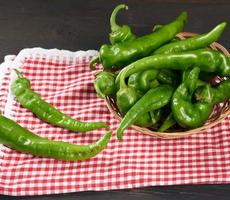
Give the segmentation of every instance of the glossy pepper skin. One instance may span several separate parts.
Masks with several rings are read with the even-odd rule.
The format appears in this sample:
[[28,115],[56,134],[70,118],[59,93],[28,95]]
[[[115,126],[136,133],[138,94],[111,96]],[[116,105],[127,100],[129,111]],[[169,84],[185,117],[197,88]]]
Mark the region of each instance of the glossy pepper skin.
[[[139,99],[141,95],[135,89],[131,87],[125,86],[117,92],[116,99],[116,103],[120,112],[124,116],[128,111]],[[146,112],[135,121],[135,124],[143,127],[147,127],[151,125],[152,124],[152,120],[150,114]]]
[[160,83],[167,84],[175,86],[179,84],[180,78],[179,74],[174,70],[165,69],[161,69],[163,70],[160,70],[158,74],[157,79]]
[[96,75],[96,79],[94,81],[94,87],[99,98],[105,98],[107,96],[111,96],[115,93],[116,89],[115,84],[115,75],[112,73],[104,71],[102,71]]
[[136,125],[143,127],[148,127],[152,125],[152,119],[150,113],[151,112],[147,112],[145,113],[141,116],[138,118],[137,119],[134,123]]
[[81,160],[85,160],[93,157],[100,153],[104,149],[105,149],[111,137],[112,131],[108,131],[101,139],[94,143],[89,145],[76,145],[61,141],[53,141],[37,135],[22,127],[12,120],[0,115],[0,143],[8,146],[18,151],[32,154],[33,155],[43,157],[52,158],[60,160],[70,161]]
[[121,43],[125,41],[131,41],[135,39],[136,37],[132,32],[130,27],[126,25],[120,26],[116,23],[116,19],[118,12],[122,9],[128,10],[128,6],[124,4],[119,4],[121,5],[116,6],[111,15],[110,19],[111,33],[109,34],[109,38],[112,45],[116,44],[117,43]]
[[209,117],[211,113],[213,104],[212,103],[213,99],[213,95],[211,91],[210,85],[206,85],[205,88],[203,95],[201,99],[194,103],[192,102],[192,98],[195,91],[197,87],[197,82],[199,75],[200,70],[198,67],[194,67],[196,68],[192,69],[188,76],[185,80],[176,90],[173,95],[171,103],[171,107],[173,115],[174,118],[179,125],[185,128],[194,128],[202,126],[206,121]]
[[123,87],[117,92],[116,97],[116,103],[122,115],[125,115],[128,111],[138,100],[140,96],[134,88],[129,87],[125,86],[127,87]]
[[148,91],[151,88],[155,87],[159,85],[158,81],[156,79],[159,71],[157,70],[147,70],[145,71],[133,74],[129,77],[128,82],[128,86],[133,87],[134,89],[144,93]]
[[[213,96],[212,105],[218,104],[219,103],[225,100],[226,100],[230,99],[230,80],[228,79],[226,80],[225,80],[216,85],[212,86],[211,87],[210,89]],[[206,88],[207,87],[203,86],[197,89],[195,93],[196,99],[197,100],[202,100],[205,96],[207,92],[206,93]]]
[[157,87],[152,89],[151,89],[134,104],[129,110],[123,118],[117,130],[117,138],[120,142],[122,139],[122,135],[125,129],[135,122],[136,121],[138,117],[142,116],[142,114],[146,113],[152,110],[157,110],[168,104],[170,100],[173,93],[173,89],[171,86],[167,85],[161,85]]
[[160,109],[156,110],[154,110],[150,111],[151,121],[152,119],[152,125],[154,125],[159,122],[160,119],[162,115],[162,110]]
[[176,124],[176,122],[173,116],[172,111],[166,118],[161,125],[158,130],[160,132],[164,132],[171,127]]
[[224,81],[223,81],[219,84],[217,86],[213,86],[211,89],[211,90],[213,94],[213,99],[212,103],[215,104],[216,104],[225,100],[226,100],[230,99],[230,81],[229,79]]
[[[183,12],[176,20],[167,25],[166,25],[157,31],[145,36],[139,37],[134,40],[130,41],[126,41],[122,43],[116,44],[111,46],[106,44],[102,45],[99,52],[99,59],[105,69],[110,69],[114,66],[117,68],[122,68],[127,65],[139,59],[149,55],[156,49],[165,43],[171,40],[176,34],[182,30],[187,19],[187,13]],[[90,65],[92,69],[95,63],[95,60],[93,60]]]
[[178,52],[189,51],[207,47],[209,45],[219,39],[219,38],[225,29],[225,28],[227,24],[226,22],[223,22],[210,31],[210,32],[192,37],[184,40],[181,40],[164,45],[156,50],[153,54],[168,54]]
[[198,50],[176,53],[161,55],[154,55],[147,57],[141,59],[132,63],[126,67],[121,70],[116,78],[116,85],[123,84],[125,80],[125,78],[130,76],[131,74],[147,70],[148,69],[168,69],[179,70],[183,71],[189,68],[197,66],[199,67],[201,71],[211,72],[215,72],[221,76],[230,76],[230,58],[217,51],[209,49],[198,49]]
[[92,130],[99,128],[103,128],[108,127],[105,123],[99,122],[84,122],[76,120],[65,114],[61,112],[45,101],[38,94],[31,90],[30,85],[30,81],[24,77],[22,75],[19,71],[15,70],[18,76],[18,77],[15,81],[12,86],[12,90],[16,98],[23,107],[26,108],[36,115],[38,118],[53,125],[60,127],[65,128],[71,131],[80,131],[82,132]]

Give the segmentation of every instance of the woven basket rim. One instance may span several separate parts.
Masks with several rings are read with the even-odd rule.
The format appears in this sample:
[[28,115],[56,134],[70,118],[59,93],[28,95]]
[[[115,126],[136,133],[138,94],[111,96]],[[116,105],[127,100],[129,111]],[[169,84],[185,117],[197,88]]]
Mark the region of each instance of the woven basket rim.
[[[214,126],[219,123],[230,114],[230,101],[226,101],[225,103],[227,104],[225,108],[220,112],[218,118],[211,122],[202,126],[202,127],[197,128],[185,131],[165,132],[160,132],[151,130],[147,128],[140,127],[136,125],[132,125],[129,127],[131,127],[139,133],[164,139],[175,139],[183,137],[187,137],[192,135],[201,133]],[[106,97],[105,101],[108,109],[113,115],[120,122],[122,118],[118,113],[113,107],[111,104],[112,100],[110,97]],[[215,42],[210,45],[210,48],[220,51],[226,55],[226,56],[230,57],[230,54],[226,48],[220,44],[216,42]],[[197,35],[197,33],[189,32],[181,32],[176,35],[181,39],[184,39],[188,37],[192,37],[196,35]],[[222,103],[218,104],[219,105]]]

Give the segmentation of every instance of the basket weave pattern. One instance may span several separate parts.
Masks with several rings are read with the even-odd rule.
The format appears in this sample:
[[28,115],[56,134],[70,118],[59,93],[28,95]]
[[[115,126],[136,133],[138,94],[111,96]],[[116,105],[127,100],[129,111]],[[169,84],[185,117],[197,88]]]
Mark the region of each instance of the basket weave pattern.
[[[165,139],[174,139],[182,137],[186,137],[194,134],[198,134],[214,126],[230,114],[230,100],[228,100],[220,103],[214,106],[213,109],[212,113],[207,121],[203,126],[198,128],[185,131],[182,129],[171,129],[170,128],[168,132],[161,133],[163,132],[157,132],[153,127],[153,129],[140,127],[135,125],[130,126],[136,130],[140,133]],[[116,118],[120,121],[121,121],[122,117],[116,104],[115,100],[107,96],[106,100],[106,104],[109,110],[114,116]],[[215,42],[210,45],[211,50],[212,49],[217,50],[221,52],[227,56],[230,57],[228,50],[218,43],[216,42]],[[187,32],[182,32],[177,35],[180,39],[183,39],[191,37],[192,37],[198,34],[195,33]],[[213,79],[209,81],[212,83],[218,83],[228,78],[224,77],[220,77],[218,76]]]

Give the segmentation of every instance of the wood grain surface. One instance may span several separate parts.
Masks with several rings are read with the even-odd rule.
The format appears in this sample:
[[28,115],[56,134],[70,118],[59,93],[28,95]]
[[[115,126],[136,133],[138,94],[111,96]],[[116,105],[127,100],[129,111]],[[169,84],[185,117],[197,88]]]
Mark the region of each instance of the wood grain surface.
[[[72,51],[94,49],[99,49],[100,45],[108,41],[108,34],[110,30],[109,23],[109,17],[115,5],[122,1],[99,0],[10,0],[0,2],[0,25],[1,29],[0,34],[0,60],[3,61],[5,55],[12,54],[16,54],[23,48],[37,47],[67,49]],[[118,22],[130,24],[134,32],[138,35],[146,34],[150,32],[154,24],[164,24],[169,22],[173,19],[183,10],[189,11],[189,19],[184,31],[203,33],[208,31],[221,21],[227,21],[230,25],[230,0],[186,0],[130,0],[121,2],[129,4],[129,12],[121,12],[118,17]],[[99,192],[85,192],[45,196],[25,197],[18,197],[0,196],[1,200],[16,199],[50,200],[57,199],[63,199],[67,200],[78,199],[107,199],[112,200],[125,198],[127,200],[145,199],[158,200],[171,199],[180,200],[184,199],[189,200],[193,199],[212,200],[225,200],[230,199],[230,185],[188,185],[184,186],[171,186],[151,187],[127,190]],[[230,26],[228,26],[221,38],[219,42],[230,50]]]

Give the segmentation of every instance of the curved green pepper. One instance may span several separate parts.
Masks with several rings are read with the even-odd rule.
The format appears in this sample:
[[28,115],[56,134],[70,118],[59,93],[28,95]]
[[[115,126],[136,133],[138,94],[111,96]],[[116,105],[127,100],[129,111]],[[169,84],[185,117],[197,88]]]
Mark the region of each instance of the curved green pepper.
[[159,85],[158,81],[156,79],[158,74],[158,70],[147,70],[139,73],[135,73],[130,76],[128,80],[128,84],[129,86],[134,88],[134,89],[144,93],[148,91],[149,89],[157,86],[158,85]]
[[143,71],[150,69],[170,69],[179,70],[183,71],[189,68],[197,66],[203,71],[211,72],[215,72],[222,76],[230,76],[230,58],[219,52],[215,50],[207,49],[198,49],[198,50],[183,52],[170,54],[158,55],[154,55],[147,57],[141,59],[132,63],[126,67],[121,70],[116,78],[116,83],[117,87],[124,84],[125,78],[130,76],[131,74]]
[[104,71],[102,71],[96,75],[96,79],[94,81],[94,87],[98,96],[101,98],[105,98],[107,96],[111,96],[116,92],[115,81],[115,75],[112,73]]
[[185,128],[194,128],[202,126],[210,116],[212,109],[212,107],[213,95],[211,91],[210,85],[206,85],[205,88],[202,98],[198,101],[194,103],[192,101],[193,94],[195,90],[197,87],[197,82],[199,75],[200,69],[197,67],[190,72],[185,80],[176,90],[173,95],[171,103],[171,107],[174,119],[176,120],[179,125]]
[[23,76],[19,71],[15,70],[18,76],[18,77],[15,81],[12,86],[12,90],[17,99],[22,106],[26,108],[32,112],[40,119],[44,121],[59,127],[65,128],[72,131],[86,131],[93,130],[99,128],[103,128],[108,127],[108,125],[104,123],[100,122],[85,122],[76,120],[69,116],[61,112],[51,105],[42,99],[40,95],[31,90],[30,85],[30,81],[24,77]]
[[132,32],[129,26],[126,25],[120,26],[116,23],[116,18],[117,14],[121,9],[125,9],[128,10],[128,6],[124,4],[121,4],[116,7],[115,8],[112,13],[110,18],[111,32],[109,35],[110,41],[112,45],[126,41],[131,41],[135,39],[136,37]]
[[0,143],[8,146],[18,151],[32,154],[32,155],[51,158],[68,161],[83,160],[89,159],[100,153],[107,145],[110,140],[113,131],[108,131],[101,139],[94,143],[89,145],[76,145],[61,141],[53,141],[37,135],[22,127],[12,120],[0,115]]
[[168,54],[178,52],[189,51],[207,47],[207,46],[216,41],[220,37],[224,30],[227,24],[226,22],[223,22],[210,31],[210,32],[192,37],[184,40],[181,40],[167,44],[163,46],[156,50],[153,54]]
[[[184,25],[187,20],[187,13],[183,12],[177,19],[169,24],[164,26],[159,30],[148,35],[143,36],[131,41],[126,41],[122,43],[116,44],[111,46],[106,44],[101,46],[99,54],[99,59],[105,69],[110,69],[113,67],[122,68],[127,65],[139,59],[149,55],[156,49],[165,43],[169,41],[179,32],[183,29]],[[95,64],[99,60],[93,59],[90,64],[91,69],[93,69]]]
[[134,104],[129,110],[123,118],[117,130],[117,138],[120,142],[122,139],[122,134],[125,129],[136,121],[138,117],[142,116],[142,114],[146,113],[152,110],[157,110],[161,108],[167,104],[170,100],[173,93],[173,89],[171,86],[167,85],[161,85],[157,87],[152,89],[151,89]]

